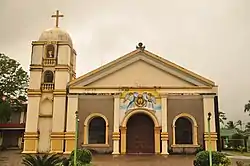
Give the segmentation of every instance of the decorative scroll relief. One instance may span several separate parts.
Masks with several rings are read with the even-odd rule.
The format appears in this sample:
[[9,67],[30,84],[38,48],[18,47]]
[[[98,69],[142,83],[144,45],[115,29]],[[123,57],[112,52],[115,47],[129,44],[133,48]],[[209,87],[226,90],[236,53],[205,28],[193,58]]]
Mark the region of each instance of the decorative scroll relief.
[[128,93],[123,93],[121,98],[120,109],[122,110],[129,111],[127,110],[138,108],[142,108],[156,111],[160,111],[161,109],[161,102],[159,98],[159,95],[154,92],[126,92]]
[[121,123],[126,114],[129,110],[138,109],[142,108],[140,109],[150,110],[154,111],[160,125],[161,123],[161,99],[159,95],[156,91],[145,91],[140,90],[136,91],[125,91],[125,92],[121,94],[120,105],[120,121]]

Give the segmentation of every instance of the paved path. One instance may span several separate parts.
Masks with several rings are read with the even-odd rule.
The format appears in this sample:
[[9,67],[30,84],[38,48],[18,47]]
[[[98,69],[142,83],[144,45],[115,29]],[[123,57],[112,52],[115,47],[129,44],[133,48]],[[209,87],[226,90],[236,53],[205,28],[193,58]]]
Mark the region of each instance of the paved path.
[[249,160],[250,162],[250,157],[248,156],[227,156],[228,158],[233,159],[247,160]]
[[[193,164],[194,156],[189,156],[173,155],[166,157],[159,156],[141,155],[140,156],[136,155],[127,156],[113,157],[110,155],[95,155],[93,158],[93,165],[96,166],[192,166]],[[0,151],[0,166],[22,166],[21,163],[21,156],[22,156],[19,151]],[[232,159],[233,163],[238,160],[242,160],[247,163],[250,163],[250,160],[240,159],[234,160],[236,159]],[[234,163],[233,166],[237,166]]]

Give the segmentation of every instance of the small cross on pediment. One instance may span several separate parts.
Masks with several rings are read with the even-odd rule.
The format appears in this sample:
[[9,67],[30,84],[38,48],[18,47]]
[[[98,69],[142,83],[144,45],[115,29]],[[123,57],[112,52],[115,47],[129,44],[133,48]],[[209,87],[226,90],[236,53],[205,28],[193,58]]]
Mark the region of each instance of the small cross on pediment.
[[137,47],[136,45],[136,49],[138,49],[142,51],[144,51],[145,47],[143,44],[143,43],[140,42],[138,45]]

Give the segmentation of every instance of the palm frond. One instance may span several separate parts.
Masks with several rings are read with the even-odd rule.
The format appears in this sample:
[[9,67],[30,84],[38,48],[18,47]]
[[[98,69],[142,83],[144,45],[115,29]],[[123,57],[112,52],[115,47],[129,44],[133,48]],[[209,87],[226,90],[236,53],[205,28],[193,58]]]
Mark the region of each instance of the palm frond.
[[24,164],[26,166],[54,166],[62,162],[62,159],[57,154],[47,155],[49,154],[41,155],[38,154],[34,155],[27,154],[23,156],[22,164]]

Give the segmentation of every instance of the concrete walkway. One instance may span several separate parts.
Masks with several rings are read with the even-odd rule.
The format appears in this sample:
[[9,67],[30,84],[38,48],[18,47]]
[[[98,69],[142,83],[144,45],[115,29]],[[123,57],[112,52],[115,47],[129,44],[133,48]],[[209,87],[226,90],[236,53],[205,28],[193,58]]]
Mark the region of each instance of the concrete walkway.
[[[172,155],[171,155],[167,157],[152,155],[128,155],[116,157],[114,157],[111,155],[94,155],[93,158],[93,166],[193,166],[193,164],[194,156]],[[21,162],[22,160],[22,154],[20,154],[20,151],[0,151],[0,166],[22,166]],[[243,161],[247,164],[250,164],[250,158],[241,157],[235,156],[230,156],[231,159],[233,163],[232,166],[236,166],[235,162],[241,160],[239,161]]]
[[[93,158],[93,166],[192,166],[193,164],[194,156],[170,156],[166,157],[153,155],[128,155],[116,157],[114,157],[111,155],[94,155]],[[19,151],[4,151],[0,152],[0,166],[22,166],[21,162],[22,158],[22,153],[21,155]]]
[[248,156],[239,156],[233,155],[235,156],[231,155],[233,156],[227,156],[228,158],[233,159],[246,160],[250,160],[250,157]]

